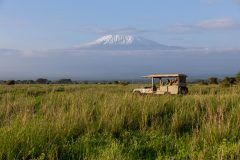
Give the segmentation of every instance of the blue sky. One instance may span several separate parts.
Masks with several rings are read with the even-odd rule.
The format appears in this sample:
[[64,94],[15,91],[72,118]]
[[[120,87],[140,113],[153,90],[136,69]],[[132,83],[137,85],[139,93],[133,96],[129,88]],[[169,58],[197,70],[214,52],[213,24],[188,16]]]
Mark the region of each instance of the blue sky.
[[39,0],[41,1],[25,0],[18,1],[10,0],[2,0],[0,4],[0,48],[22,49],[26,50],[31,49],[45,49],[70,47],[80,43],[93,40],[105,34],[119,32],[124,32],[138,34],[147,38],[164,44],[173,45],[204,47],[213,47],[238,48],[240,40],[240,0],[234,0],[164,0],[118,0],[105,0],[99,1],[95,0]]

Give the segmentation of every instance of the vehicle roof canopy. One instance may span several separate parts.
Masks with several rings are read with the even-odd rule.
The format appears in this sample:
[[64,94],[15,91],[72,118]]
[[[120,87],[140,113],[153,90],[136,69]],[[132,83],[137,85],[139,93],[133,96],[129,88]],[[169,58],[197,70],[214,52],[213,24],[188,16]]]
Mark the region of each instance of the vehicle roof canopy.
[[152,75],[142,76],[145,78],[165,78],[180,77],[188,77],[184,74],[150,74]]

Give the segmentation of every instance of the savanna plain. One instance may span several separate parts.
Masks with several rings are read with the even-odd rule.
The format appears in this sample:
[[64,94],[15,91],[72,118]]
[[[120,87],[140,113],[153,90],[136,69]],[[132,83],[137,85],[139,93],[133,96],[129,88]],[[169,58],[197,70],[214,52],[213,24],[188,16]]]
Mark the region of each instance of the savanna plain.
[[198,85],[200,84],[189,85],[189,95],[178,95],[148,96],[134,95],[131,93],[133,89],[144,85],[138,84],[131,84],[126,86],[118,85],[77,84],[73,85],[35,85],[16,85],[10,86],[4,85],[0,85],[0,159],[103,159],[120,159],[160,159],[240,159],[240,85],[234,85],[230,87],[222,87],[218,85]]

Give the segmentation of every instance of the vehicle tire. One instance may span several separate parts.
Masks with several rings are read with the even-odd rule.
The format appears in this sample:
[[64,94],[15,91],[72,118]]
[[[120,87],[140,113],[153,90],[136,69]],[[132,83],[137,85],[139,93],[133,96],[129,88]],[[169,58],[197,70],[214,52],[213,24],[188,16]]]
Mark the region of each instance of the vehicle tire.
[[179,94],[185,95],[188,94],[188,88],[186,87],[179,87]]
[[135,95],[142,95],[142,93],[140,91],[136,91],[132,93]]

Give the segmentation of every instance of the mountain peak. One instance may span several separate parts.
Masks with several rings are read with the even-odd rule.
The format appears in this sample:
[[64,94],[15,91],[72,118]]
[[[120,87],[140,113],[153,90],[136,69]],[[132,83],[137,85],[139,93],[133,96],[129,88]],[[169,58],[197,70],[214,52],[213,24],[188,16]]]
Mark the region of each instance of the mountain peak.
[[110,44],[114,44],[125,45],[129,45],[133,43],[136,38],[135,36],[131,35],[123,35],[118,34],[114,35],[107,35],[100,38],[95,41],[98,44],[105,44],[103,45]]
[[81,45],[76,48],[81,49],[85,49],[104,50],[153,50],[158,49],[162,50],[173,49],[178,49],[182,47],[170,46],[160,44],[151,40],[146,39],[142,37],[133,35],[123,35],[117,34],[113,35],[109,34],[111,35],[106,35],[94,41],[84,44]]

